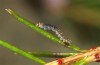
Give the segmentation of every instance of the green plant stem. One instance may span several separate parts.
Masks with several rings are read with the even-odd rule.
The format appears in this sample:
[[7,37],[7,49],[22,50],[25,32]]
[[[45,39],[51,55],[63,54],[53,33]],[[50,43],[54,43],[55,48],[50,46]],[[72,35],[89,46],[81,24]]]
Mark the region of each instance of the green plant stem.
[[93,56],[89,56],[89,57],[81,59],[82,60],[77,61],[74,65],[85,65],[90,63],[88,62],[92,62],[94,58]]
[[67,57],[79,54],[77,53],[58,53],[46,52],[28,52],[31,54],[38,57],[43,57],[56,58],[60,58]]
[[2,46],[14,52],[15,53],[20,54],[20,55],[25,57],[33,61],[37,61],[36,62],[43,65],[47,63],[46,62],[36,57],[35,56],[28,53],[12,45],[8,43],[1,40],[0,41],[0,46]]
[[[23,17],[22,17],[18,14],[10,9],[6,9],[6,11],[10,13],[12,15],[17,19],[18,19],[18,21],[26,25],[32,29],[40,33],[46,37],[50,39],[59,43],[60,44],[65,45],[64,42],[57,37],[50,33],[44,30],[37,26],[33,23],[32,23],[28,20]],[[74,50],[75,50],[79,51],[80,49],[80,48],[76,46],[71,44],[72,45],[66,46],[73,49]],[[68,44],[69,44],[69,43],[68,42]]]

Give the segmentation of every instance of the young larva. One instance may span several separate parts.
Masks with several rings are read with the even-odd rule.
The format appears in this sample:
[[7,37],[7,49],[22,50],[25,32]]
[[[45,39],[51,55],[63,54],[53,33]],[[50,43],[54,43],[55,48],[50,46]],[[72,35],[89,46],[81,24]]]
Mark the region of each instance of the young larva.
[[59,37],[61,41],[62,40],[63,41],[65,46],[69,46],[70,45],[70,41],[65,39],[63,35],[62,37],[62,34],[59,29],[55,26],[48,24],[39,23],[35,25],[45,30],[50,30],[54,32],[58,37],[58,39]]
[[35,25],[45,30],[49,30],[56,31],[58,28],[55,26],[48,24],[39,23]]

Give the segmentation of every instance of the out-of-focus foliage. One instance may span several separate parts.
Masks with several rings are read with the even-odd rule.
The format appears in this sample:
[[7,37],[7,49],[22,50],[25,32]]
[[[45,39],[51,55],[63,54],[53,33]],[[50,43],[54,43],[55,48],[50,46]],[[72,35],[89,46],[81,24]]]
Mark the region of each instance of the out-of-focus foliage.
[[[69,10],[67,11],[67,16],[69,16],[71,18],[77,21],[78,22],[84,23],[85,25],[89,25],[89,26],[91,25],[96,27],[99,27],[100,28],[100,12],[99,12],[100,8],[99,7],[100,7],[100,1],[99,0],[72,0],[73,2],[72,3],[71,6],[69,7]],[[68,12],[69,11],[69,12]]]

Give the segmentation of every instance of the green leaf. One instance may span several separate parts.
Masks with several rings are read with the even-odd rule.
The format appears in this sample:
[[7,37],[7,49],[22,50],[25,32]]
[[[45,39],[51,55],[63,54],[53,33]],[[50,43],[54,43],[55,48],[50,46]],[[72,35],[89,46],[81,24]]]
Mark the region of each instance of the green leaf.
[[84,60],[86,59],[82,59],[78,61],[73,65],[86,65],[88,63]]
[[87,57],[86,57],[76,62],[74,65],[85,65],[92,61],[93,61],[94,57],[93,56],[89,56]]
[[58,53],[46,52],[28,52],[31,54],[38,57],[43,57],[56,58],[60,58],[67,57],[79,54],[77,53]]
[[29,59],[43,65],[47,63],[46,62],[36,57],[35,56],[28,53],[12,45],[4,41],[0,40],[0,46],[2,46],[14,52],[15,53],[16,53]]
[[[59,43],[60,44],[65,45],[63,41],[61,40],[56,36],[44,30],[37,26],[33,23],[32,23],[28,20],[18,14],[10,9],[6,9],[6,11],[10,13],[12,15],[20,22],[24,24],[34,30],[40,33],[46,37],[54,41]],[[76,46],[73,46],[71,43],[69,47],[68,45],[68,47],[78,51],[79,49],[80,51],[80,48]],[[68,41],[67,43],[69,44]],[[67,46],[67,45],[66,44],[66,46]]]

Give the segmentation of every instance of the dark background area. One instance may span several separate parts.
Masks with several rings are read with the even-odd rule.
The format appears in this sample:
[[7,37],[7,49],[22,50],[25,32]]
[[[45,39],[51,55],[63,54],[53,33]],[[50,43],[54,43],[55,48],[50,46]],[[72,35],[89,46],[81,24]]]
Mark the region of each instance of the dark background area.
[[[65,38],[70,39],[72,43],[73,44],[78,46],[82,48],[83,49],[88,49],[92,47],[95,47],[100,45],[100,7],[100,1],[98,0],[51,0],[49,3],[49,0],[1,0],[0,3],[0,39],[8,42],[11,43],[17,47],[18,47],[26,51],[34,52],[35,51],[40,52],[44,51],[51,52],[76,52],[72,50],[64,47],[51,40],[48,39],[31,29],[19,22],[13,17],[6,12],[5,9],[11,9],[15,11],[24,17],[35,23],[41,22],[54,25],[59,27]],[[13,65],[11,64],[18,65],[39,65],[38,63],[34,62],[23,57],[18,55],[14,55],[16,54],[3,47],[0,47],[0,64],[3,65]],[[54,60],[56,59],[46,58],[41,58],[49,62],[50,61]],[[99,63],[93,62],[94,63],[90,63],[90,65],[99,65]]]

